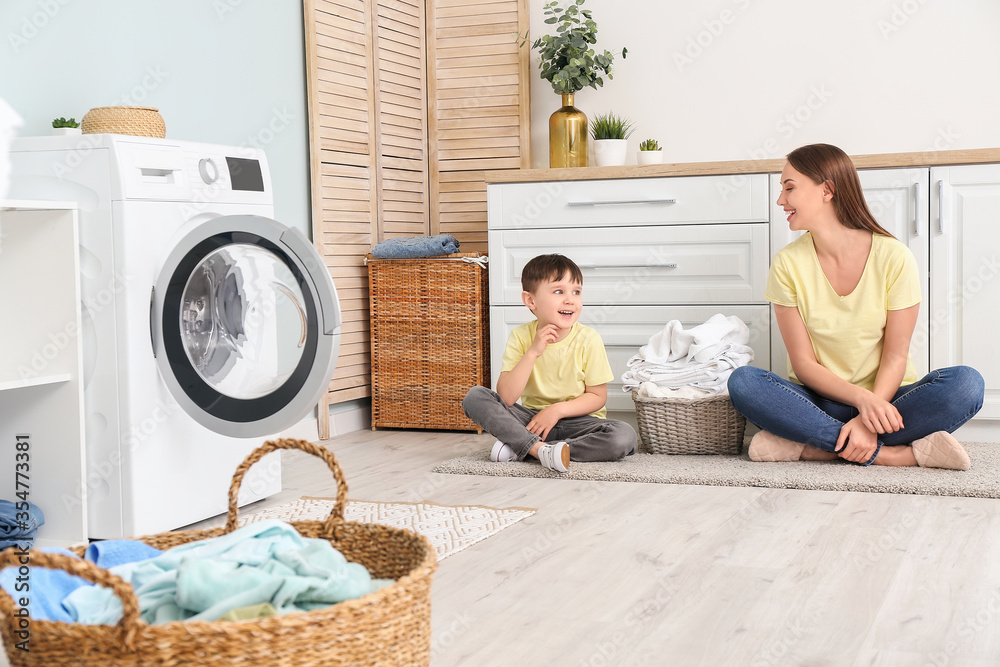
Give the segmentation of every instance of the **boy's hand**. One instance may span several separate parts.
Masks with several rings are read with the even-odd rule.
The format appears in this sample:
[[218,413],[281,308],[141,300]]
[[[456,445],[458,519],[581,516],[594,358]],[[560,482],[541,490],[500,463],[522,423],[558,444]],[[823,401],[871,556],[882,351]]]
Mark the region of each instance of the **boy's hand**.
[[544,408],[538,412],[526,426],[527,430],[539,436],[545,442],[549,432],[561,418],[561,415],[558,406],[562,404],[554,404]]
[[541,356],[549,344],[555,342],[558,337],[558,327],[554,324],[548,324],[538,328],[530,349],[536,356]]

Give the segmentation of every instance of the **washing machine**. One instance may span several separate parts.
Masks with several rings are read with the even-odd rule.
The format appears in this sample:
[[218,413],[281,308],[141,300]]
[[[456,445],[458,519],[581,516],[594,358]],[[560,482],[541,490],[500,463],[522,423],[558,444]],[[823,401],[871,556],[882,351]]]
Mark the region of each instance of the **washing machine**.
[[[86,503],[89,537],[99,539],[156,533],[181,527],[227,511],[228,484],[238,464],[257,446],[301,420],[327,388],[338,354],[341,317],[336,291],[322,258],[302,233],[274,220],[271,179],[263,150],[119,135],[102,134],[70,137],[25,137],[12,142],[10,198],[73,201],[79,205],[79,222],[87,478],[80,488],[63,492],[63,505]],[[246,505],[281,489],[280,455],[275,452],[254,466],[244,481],[239,502]]]

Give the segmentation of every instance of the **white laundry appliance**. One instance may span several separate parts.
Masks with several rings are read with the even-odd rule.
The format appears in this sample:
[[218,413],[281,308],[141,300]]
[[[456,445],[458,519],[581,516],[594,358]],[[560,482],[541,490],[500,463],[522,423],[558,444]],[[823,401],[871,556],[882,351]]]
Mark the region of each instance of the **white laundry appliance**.
[[[299,421],[316,404],[332,377],[339,347],[341,315],[335,289],[321,256],[300,232],[274,221],[270,175],[263,150],[107,134],[15,139],[11,148],[11,198],[74,201],[79,205],[87,476],[85,488],[64,490],[63,503],[87,502],[90,538],[113,538],[167,531],[226,511],[229,482],[237,466],[254,447]],[[253,467],[241,487],[241,505],[269,495],[281,489],[280,458],[274,453]]]

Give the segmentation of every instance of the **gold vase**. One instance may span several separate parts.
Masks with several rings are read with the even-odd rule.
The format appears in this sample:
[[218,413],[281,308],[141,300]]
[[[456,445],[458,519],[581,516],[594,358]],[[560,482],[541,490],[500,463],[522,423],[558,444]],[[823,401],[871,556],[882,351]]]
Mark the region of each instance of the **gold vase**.
[[551,115],[549,120],[550,168],[571,167],[588,167],[588,154],[587,141],[588,131],[586,114],[574,107],[574,94],[562,94],[562,107]]

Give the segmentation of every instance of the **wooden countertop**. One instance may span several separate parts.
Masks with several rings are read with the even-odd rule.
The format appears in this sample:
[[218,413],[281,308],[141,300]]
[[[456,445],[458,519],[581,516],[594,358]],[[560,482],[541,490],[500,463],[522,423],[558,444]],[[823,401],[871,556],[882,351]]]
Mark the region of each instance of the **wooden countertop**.
[[[779,159],[662,164],[656,165],[629,165],[625,166],[487,171],[484,176],[487,183],[504,183],[612,179],[754,173],[780,173],[785,163],[784,157]],[[850,156],[858,169],[950,165],[1000,162],[1000,148],[991,148],[903,153],[879,154]]]

